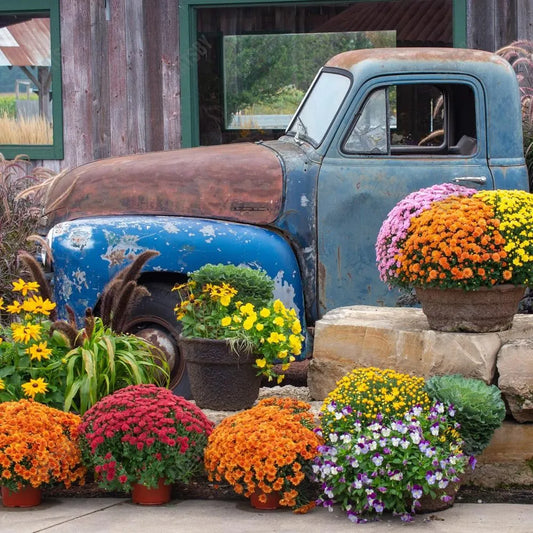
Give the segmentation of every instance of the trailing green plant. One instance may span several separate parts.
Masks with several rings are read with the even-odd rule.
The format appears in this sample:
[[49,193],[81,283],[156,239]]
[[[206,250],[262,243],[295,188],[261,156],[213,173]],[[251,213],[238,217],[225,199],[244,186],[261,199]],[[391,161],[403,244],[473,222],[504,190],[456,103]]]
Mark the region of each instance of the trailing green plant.
[[[11,292],[11,281],[20,277],[26,278],[27,272],[25,266],[19,263],[17,255],[20,250],[25,250],[33,254],[36,249],[35,243],[27,240],[29,236],[33,234],[38,226],[41,212],[41,205],[36,194],[21,194],[31,187],[39,184],[53,175],[53,171],[40,167],[31,169],[31,163],[26,156],[20,155],[13,160],[6,160],[0,153],[0,289],[0,297],[7,299]],[[7,323],[12,318],[10,314],[0,310],[0,322]]]
[[189,279],[199,286],[205,286],[209,284],[216,285],[221,285],[225,283],[236,290],[240,301],[250,303],[256,307],[261,307],[270,301],[273,297],[274,283],[272,279],[262,270],[243,267],[239,267],[234,265],[211,264],[207,264],[189,275]]
[[464,442],[463,449],[468,455],[476,455],[481,453],[489,443],[495,430],[500,427],[505,417],[506,412],[505,405],[502,399],[500,390],[495,385],[487,385],[483,381],[458,375],[446,375],[444,376],[434,376],[426,381],[425,389],[432,400],[441,402],[447,405],[452,405],[455,411],[455,419],[460,425],[459,431]]

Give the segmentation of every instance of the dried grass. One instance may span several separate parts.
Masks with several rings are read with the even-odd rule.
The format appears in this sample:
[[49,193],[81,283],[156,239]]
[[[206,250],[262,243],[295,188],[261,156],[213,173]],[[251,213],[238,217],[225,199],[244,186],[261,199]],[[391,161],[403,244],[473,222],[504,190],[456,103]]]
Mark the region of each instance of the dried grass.
[[53,132],[52,127],[48,120],[41,116],[29,118],[20,117],[16,119],[11,118],[5,114],[0,117],[0,144],[15,144],[48,145],[53,144]]

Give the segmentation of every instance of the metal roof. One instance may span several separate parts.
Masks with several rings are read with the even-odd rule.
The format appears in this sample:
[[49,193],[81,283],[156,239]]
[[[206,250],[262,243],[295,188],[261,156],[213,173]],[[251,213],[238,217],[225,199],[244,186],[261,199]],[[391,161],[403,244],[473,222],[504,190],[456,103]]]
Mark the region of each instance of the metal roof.
[[397,2],[383,1],[362,2],[351,6],[335,17],[329,20],[314,31],[335,31],[339,32],[396,30],[397,42],[406,45],[416,46],[421,44],[435,46],[451,46],[453,41],[452,32],[452,2],[448,0],[420,0],[415,2],[395,1]]
[[0,66],[28,66],[51,67],[51,53],[50,22],[49,18],[34,18],[29,20],[0,28]]

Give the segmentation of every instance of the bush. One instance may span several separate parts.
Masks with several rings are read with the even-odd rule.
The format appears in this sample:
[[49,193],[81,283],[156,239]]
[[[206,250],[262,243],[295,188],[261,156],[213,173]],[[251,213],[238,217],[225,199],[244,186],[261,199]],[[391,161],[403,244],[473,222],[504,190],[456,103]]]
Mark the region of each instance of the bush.
[[237,291],[237,298],[242,301],[251,303],[256,307],[261,307],[267,304],[273,298],[274,283],[272,279],[262,270],[243,267],[239,267],[234,265],[210,264],[206,264],[198,270],[190,274],[190,279],[199,286],[203,286],[207,284],[220,285],[224,283],[229,285]]
[[460,375],[448,375],[446,376],[434,376],[426,381],[425,389],[432,399],[453,406],[456,412],[455,419],[460,425],[459,431],[464,442],[463,450],[470,455],[478,455],[489,443],[495,430],[502,424],[506,413],[505,405],[501,397],[500,389],[493,385],[487,385],[481,380],[464,377]]

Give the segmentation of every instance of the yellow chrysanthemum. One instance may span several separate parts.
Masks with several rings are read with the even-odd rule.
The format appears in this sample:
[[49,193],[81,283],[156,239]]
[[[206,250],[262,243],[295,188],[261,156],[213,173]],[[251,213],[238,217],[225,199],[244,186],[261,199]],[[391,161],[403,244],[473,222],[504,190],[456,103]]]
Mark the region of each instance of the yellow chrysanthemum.
[[35,398],[36,395],[40,393],[46,393],[48,389],[47,388],[47,384],[43,378],[30,379],[30,381],[21,385],[24,393],[27,397]]
[[267,308],[262,308],[259,314],[262,318],[266,318],[270,316],[270,310]]
[[24,297],[30,292],[37,291],[39,288],[39,284],[36,282],[27,282],[20,278],[18,280],[13,282],[13,292],[21,292]]

